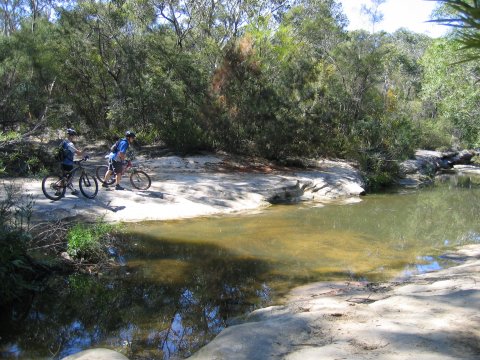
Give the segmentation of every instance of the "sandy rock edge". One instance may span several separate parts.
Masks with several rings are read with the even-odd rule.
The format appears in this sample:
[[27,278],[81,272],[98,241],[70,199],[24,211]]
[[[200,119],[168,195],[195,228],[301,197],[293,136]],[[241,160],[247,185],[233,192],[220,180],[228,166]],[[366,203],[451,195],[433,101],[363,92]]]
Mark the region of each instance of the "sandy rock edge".
[[245,323],[226,328],[211,342],[190,358],[195,359],[343,359],[478,359],[480,355],[480,316],[477,309],[480,299],[480,243],[463,247],[445,256],[460,263],[456,266],[438,271],[414,276],[405,281],[377,284],[353,282],[326,282],[311,284],[291,290],[285,305],[260,309],[250,314]]

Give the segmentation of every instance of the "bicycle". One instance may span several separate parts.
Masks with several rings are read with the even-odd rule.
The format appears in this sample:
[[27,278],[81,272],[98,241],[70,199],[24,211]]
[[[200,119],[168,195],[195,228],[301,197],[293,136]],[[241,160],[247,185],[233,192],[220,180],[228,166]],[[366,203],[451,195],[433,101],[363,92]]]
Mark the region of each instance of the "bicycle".
[[[135,189],[142,190],[147,190],[151,185],[151,179],[149,175],[145,172],[136,168],[132,163],[133,155],[130,151],[129,158],[127,160],[122,172],[122,176],[127,173],[130,173],[130,182]],[[105,182],[104,179],[105,175],[109,168],[109,165],[99,165],[96,169],[96,176],[99,181],[108,185],[113,185],[115,182],[116,174],[114,168],[112,174],[108,181]]]
[[73,189],[72,181],[74,176],[77,171],[81,172],[79,179],[79,187],[82,194],[87,198],[91,199],[95,198],[98,192],[98,183],[95,177],[89,174],[81,164],[90,158],[86,156],[82,159],[74,162],[76,166],[70,171],[62,175],[55,175],[53,174],[45,176],[42,181],[42,191],[47,198],[55,201],[60,200],[65,194],[67,187]]

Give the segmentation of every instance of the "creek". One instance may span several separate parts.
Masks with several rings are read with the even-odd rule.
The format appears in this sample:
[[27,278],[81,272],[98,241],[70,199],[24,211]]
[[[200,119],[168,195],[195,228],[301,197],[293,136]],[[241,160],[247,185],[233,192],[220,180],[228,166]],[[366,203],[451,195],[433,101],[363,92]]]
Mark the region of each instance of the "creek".
[[480,242],[480,178],[473,176],[438,176],[434,186],[416,190],[399,189],[388,193],[367,195],[357,202],[276,206],[255,213],[174,221],[129,224],[125,240],[128,246],[118,258],[123,265],[117,271],[96,277],[76,274],[65,277],[51,277],[44,285],[44,289],[6,316],[2,316],[0,335],[0,359],[58,359],[90,347],[107,347],[120,351],[132,359],[171,359],[185,358],[208,342],[226,326],[240,322],[243,316],[252,310],[281,302],[282,296],[295,286],[317,281],[348,280],[377,282],[403,278],[412,274],[444,268],[452,264],[441,254],[455,246]]

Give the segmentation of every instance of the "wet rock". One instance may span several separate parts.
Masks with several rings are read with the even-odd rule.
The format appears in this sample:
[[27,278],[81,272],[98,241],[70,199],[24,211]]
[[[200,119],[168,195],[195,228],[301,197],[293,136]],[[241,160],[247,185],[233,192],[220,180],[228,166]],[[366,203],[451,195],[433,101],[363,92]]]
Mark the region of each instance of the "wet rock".
[[478,152],[473,150],[465,150],[458,152],[444,152],[424,150],[418,150],[415,154],[415,158],[400,163],[400,168],[401,178],[397,180],[397,184],[401,186],[412,187],[418,187],[432,183],[435,175],[438,171],[445,170],[453,170],[458,169],[457,166],[463,164],[469,164],[474,156],[479,154]]
[[452,163],[455,165],[465,165],[470,164],[471,160],[475,154],[475,152],[473,151],[468,150],[464,150],[459,153],[455,155],[451,158]]
[[273,189],[270,191],[274,194],[267,197],[267,201],[272,204],[287,204],[298,203],[301,199],[304,193],[304,187],[301,187],[298,180],[295,185],[293,185],[286,187],[282,187],[278,189]]

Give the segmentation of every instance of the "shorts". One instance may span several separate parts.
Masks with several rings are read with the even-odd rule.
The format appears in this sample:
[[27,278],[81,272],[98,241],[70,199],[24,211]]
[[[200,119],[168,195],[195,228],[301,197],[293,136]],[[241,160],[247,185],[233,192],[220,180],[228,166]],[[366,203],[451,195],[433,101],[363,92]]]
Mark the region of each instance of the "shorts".
[[116,160],[111,160],[109,164],[109,170],[110,170],[116,174],[121,174],[123,171],[123,166],[122,162],[114,161]]
[[62,162],[61,167],[62,165],[62,170],[65,172],[71,172],[69,171],[73,170],[73,165],[70,165],[64,164]]

